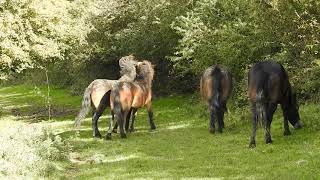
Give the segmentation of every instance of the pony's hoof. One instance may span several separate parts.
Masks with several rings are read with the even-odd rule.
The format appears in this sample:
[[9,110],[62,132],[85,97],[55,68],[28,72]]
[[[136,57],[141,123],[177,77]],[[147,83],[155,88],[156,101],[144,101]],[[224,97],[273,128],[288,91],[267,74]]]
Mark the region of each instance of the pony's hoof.
[[288,130],[289,131],[284,131],[284,136],[292,135],[290,134],[292,133]]
[[100,139],[102,137],[101,134],[96,134],[95,133],[94,138],[99,138]]
[[151,128],[150,126],[151,130],[157,129],[156,128],[156,127],[153,123],[153,125],[151,125]]
[[117,129],[113,129],[112,131],[113,133],[117,133]]
[[294,129],[301,129],[302,127],[302,125],[300,121],[299,121],[294,125]]
[[266,144],[271,144],[272,142],[272,140],[270,139],[266,139]]
[[126,134],[121,134],[121,136],[120,134],[121,138],[127,138]]
[[209,131],[212,135],[213,134],[215,133],[215,129],[214,128],[210,128]]
[[129,132],[131,133],[136,131],[135,130],[134,128],[130,128]]
[[111,140],[111,133],[109,133],[107,134],[105,139],[107,140]]
[[223,132],[222,128],[218,128],[218,132],[221,133]]
[[254,142],[250,142],[249,147],[250,148],[255,148],[256,147],[256,143]]

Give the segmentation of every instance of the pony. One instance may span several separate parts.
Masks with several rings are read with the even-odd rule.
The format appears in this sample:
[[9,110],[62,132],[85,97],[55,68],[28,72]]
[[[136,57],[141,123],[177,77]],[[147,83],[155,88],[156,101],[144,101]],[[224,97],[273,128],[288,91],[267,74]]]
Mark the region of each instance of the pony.
[[210,112],[209,132],[214,133],[215,131],[215,118],[217,119],[218,131],[221,133],[224,126],[224,114],[227,110],[226,104],[229,97],[231,93],[233,86],[232,81],[232,77],[230,72],[218,65],[216,65],[208,68],[204,71],[201,77],[200,82],[200,94],[202,98],[206,102]]
[[[136,79],[132,82],[119,82],[114,85],[110,97],[110,105],[112,113],[116,114],[117,120],[117,124],[119,125],[120,133],[120,138],[126,138],[126,132],[128,132],[129,126],[131,120],[130,132],[134,130],[134,125],[135,117],[134,115],[138,109],[144,106],[147,108],[149,118],[150,128],[155,130],[156,128],[154,121],[153,113],[152,108],[152,84],[154,73],[153,65],[149,61],[145,60],[136,64],[136,68],[137,74]],[[110,119],[109,129],[107,133],[106,139],[111,139],[113,121]],[[130,118],[126,117],[130,116]]]
[[256,147],[255,139],[258,120],[263,123],[265,130],[265,141],[267,145],[272,142],[270,131],[271,122],[272,122],[273,115],[277,108],[277,104],[280,104],[283,112],[283,117],[284,135],[291,135],[288,124],[288,120],[297,130],[302,127],[298,110],[298,107],[295,93],[292,92],[292,90],[287,73],[282,65],[276,62],[272,61],[263,61],[255,64],[250,70],[248,76],[248,94],[252,107],[251,109],[252,113],[252,133],[249,145],[250,149]]
[[[93,136],[97,138],[102,138],[98,128],[98,120],[107,106],[110,106],[110,97],[112,86],[118,82],[128,82],[133,81],[136,77],[136,70],[135,65],[137,62],[134,56],[130,55],[123,57],[119,60],[120,72],[121,78],[117,80],[97,79],[90,83],[88,87],[85,90],[83,97],[81,108],[79,113],[75,119],[75,126],[78,127],[80,126],[81,120],[83,120],[88,113],[91,105],[92,109],[92,113],[93,115],[92,120]],[[112,119],[114,119],[114,115],[112,113]]]

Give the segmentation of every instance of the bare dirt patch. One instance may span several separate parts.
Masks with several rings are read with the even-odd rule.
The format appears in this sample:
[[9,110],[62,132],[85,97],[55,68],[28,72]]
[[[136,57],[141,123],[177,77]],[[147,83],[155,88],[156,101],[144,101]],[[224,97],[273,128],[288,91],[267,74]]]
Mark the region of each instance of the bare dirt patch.
[[[28,121],[35,122],[43,121],[48,119],[48,108],[42,107],[29,107],[25,108],[13,108],[10,110],[12,115],[16,116],[19,120],[23,118],[19,118],[19,117],[23,117],[24,121],[26,119],[25,117],[28,117]],[[51,118],[57,118],[69,116],[73,115],[77,115],[76,114],[78,110],[73,108],[67,107],[51,107],[50,114],[51,114]]]

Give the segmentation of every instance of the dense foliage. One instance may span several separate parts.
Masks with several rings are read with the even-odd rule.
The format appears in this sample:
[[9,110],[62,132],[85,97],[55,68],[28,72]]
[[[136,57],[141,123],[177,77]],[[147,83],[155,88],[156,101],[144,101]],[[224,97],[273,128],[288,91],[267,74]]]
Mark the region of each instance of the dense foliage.
[[247,71],[252,63],[266,59],[274,59],[282,63],[289,71],[290,78],[302,98],[309,99],[313,97],[318,97],[320,84],[320,66],[319,44],[320,38],[320,2],[316,0],[237,0],[233,1],[223,0],[118,0],[104,1],[92,0],[88,1],[80,0],[69,1],[37,0],[0,0],[0,60],[1,78],[5,78],[18,72],[23,72],[23,76],[33,79],[40,78],[41,71],[33,70],[23,71],[32,68],[45,68],[49,70],[51,80],[55,83],[73,88],[78,93],[82,93],[83,88],[92,80],[96,78],[117,78],[118,74],[116,61],[122,56],[129,54],[134,54],[140,59],[151,59],[157,66],[157,76],[155,80],[155,93],[184,92],[194,92],[198,86],[197,77],[206,67],[217,63],[225,65],[231,70],[236,81],[236,89],[237,98],[244,100],[245,96]]

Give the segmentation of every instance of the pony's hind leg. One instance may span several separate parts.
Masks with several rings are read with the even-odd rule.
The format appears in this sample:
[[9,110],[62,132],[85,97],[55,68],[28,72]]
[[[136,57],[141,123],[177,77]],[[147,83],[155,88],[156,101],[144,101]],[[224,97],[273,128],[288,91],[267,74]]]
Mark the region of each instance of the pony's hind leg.
[[99,119],[106,107],[108,102],[108,98],[109,97],[105,96],[100,100],[100,103],[98,107],[95,111],[92,119],[93,135],[93,136],[97,138],[101,138],[102,137],[98,129],[98,121]]
[[125,122],[125,118],[127,114],[127,112],[122,112],[122,113],[119,118],[119,116],[117,117],[118,119],[118,124],[120,132],[120,137],[122,138],[126,138],[126,133],[124,128],[126,120]]
[[126,132],[129,132],[129,128],[130,120],[131,117],[129,116],[131,116],[132,108],[131,108],[125,117],[125,128]]
[[151,129],[156,129],[156,126],[155,126],[153,114],[151,102],[146,105],[147,107],[148,114],[149,118],[150,126]]
[[134,132],[134,128],[135,114],[137,111],[137,109],[136,108],[132,108],[131,115],[130,114],[131,121],[130,130],[128,131],[133,132]]
[[252,104],[252,110],[251,108],[252,114],[252,134],[250,139],[249,148],[253,148],[256,147],[256,143],[255,139],[256,135],[257,125],[258,117],[256,109],[256,105],[254,104]]
[[265,138],[266,144],[268,144],[272,142],[270,129],[273,116],[274,113],[277,107],[277,104],[272,103],[271,102],[268,106],[266,117],[264,117],[266,121],[265,124]]
[[226,102],[223,102],[222,105],[223,110],[222,111],[222,128],[226,127],[225,126],[224,121],[224,115],[227,111],[228,113],[227,105],[226,107]]
[[218,132],[222,133],[222,129],[224,128],[224,111],[222,109],[218,108],[216,108],[216,112],[218,125]]
[[111,113],[112,117],[111,118],[114,124],[112,132],[115,133],[117,133],[118,124],[117,121],[114,121],[114,116],[115,118],[113,110]]
[[101,138],[101,135],[98,128],[98,120],[101,115],[97,110],[95,113],[94,111],[94,114],[92,118],[92,123],[93,133],[93,137],[100,138]]
[[215,112],[211,107],[210,111],[210,115],[209,126],[209,132],[211,133],[215,133]]
[[113,128],[114,119],[112,119],[114,118],[110,119],[109,123],[109,127],[107,131],[106,140],[111,140],[111,139]]

